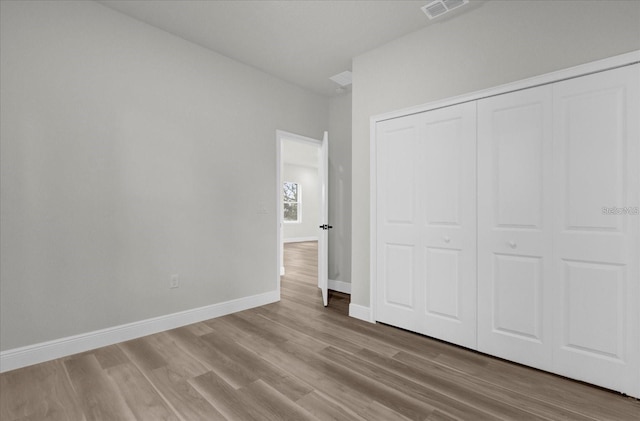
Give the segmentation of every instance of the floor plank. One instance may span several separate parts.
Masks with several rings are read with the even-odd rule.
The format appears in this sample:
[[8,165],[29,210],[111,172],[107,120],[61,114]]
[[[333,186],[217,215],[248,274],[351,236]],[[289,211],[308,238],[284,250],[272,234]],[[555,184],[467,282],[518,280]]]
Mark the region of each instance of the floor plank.
[[159,394],[154,387],[144,376],[132,362],[115,366],[106,370],[108,374],[117,385],[125,401],[133,413],[136,420],[162,421],[160,420],[175,421],[178,419],[174,412]]
[[136,419],[116,385],[101,367],[93,354],[85,354],[77,357],[66,359],[65,366],[86,419],[99,421],[108,419],[131,420]]
[[0,420],[40,420],[44,419],[53,420],[84,420],[84,415],[76,394],[64,368],[62,360],[56,360],[0,374]]

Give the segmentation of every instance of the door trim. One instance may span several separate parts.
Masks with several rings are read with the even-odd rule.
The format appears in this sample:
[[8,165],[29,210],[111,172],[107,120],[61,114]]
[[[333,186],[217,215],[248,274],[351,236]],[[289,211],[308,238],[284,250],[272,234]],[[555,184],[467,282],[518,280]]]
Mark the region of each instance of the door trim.
[[276,257],[277,289],[279,295],[281,288],[281,276],[285,275],[284,267],[283,254],[284,240],[282,235],[283,219],[282,206],[283,208],[282,197],[282,168],[283,164],[282,159],[282,143],[285,139],[314,145],[321,149],[322,145],[322,139],[315,139],[308,137],[277,129],[276,132],[276,199],[276,227],[277,249]]

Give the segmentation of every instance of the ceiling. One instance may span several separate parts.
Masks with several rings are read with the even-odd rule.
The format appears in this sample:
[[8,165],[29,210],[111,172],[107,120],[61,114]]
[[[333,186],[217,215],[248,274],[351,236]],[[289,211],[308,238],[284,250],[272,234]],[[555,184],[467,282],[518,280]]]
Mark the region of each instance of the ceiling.
[[[326,96],[337,95],[337,85],[328,78],[345,70],[350,70],[353,57],[438,21],[430,21],[420,8],[433,0],[406,1],[366,0],[271,1],[267,0],[256,1],[242,0],[228,1],[212,0],[96,0],[101,4],[199,45],[256,68],[289,82]],[[451,17],[480,5],[482,1],[453,10]]]

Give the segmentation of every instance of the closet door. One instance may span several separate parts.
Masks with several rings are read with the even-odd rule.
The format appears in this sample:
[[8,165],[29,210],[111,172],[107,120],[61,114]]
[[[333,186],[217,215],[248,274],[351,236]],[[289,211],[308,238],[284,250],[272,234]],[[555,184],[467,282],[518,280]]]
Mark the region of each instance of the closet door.
[[420,332],[433,337],[471,348],[476,348],[476,231],[476,142],[475,137],[476,104],[471,102],[427,112],[421,115],[417,140],[418,151],[414,156],[417,173],[416,183],[420,242],[420,297],[418,301],[421,305]]
[[377,123],[376,129],[377,239],[370,239],[375,242],[377,259],[376,264],[376,320],[417,332],[420,311],[417,299],[420,295],[418,291],[422,276],[422,268],[418,251],[420,247],[418,203],[416,199],[416,161],[418,130],[417,116],[409,116]]
[[552,86],[543,86],[489,98],[478,101],[478,350],[514,361],[544,369],[551,369],[552,341],[551,310],[552,254],[552,134]]
[[377,236],[375,240],[377,257],[376,320],[472,348],[476,348],[476,288],[475,243],[476,239],[475,196],[475,103],[467,103],[424,113],[381,122],[376,129]]
[[639,148],[640,128],[640,108],[638,103],[640,94],[640,67],[635,65],[557,83],[554,87],[554,165],[555,201],[557,210],[554,234],[554,314],[555,332],[554,371],[567,376],[638,396],[640,392],[640,315],[639,232],[640,154]]

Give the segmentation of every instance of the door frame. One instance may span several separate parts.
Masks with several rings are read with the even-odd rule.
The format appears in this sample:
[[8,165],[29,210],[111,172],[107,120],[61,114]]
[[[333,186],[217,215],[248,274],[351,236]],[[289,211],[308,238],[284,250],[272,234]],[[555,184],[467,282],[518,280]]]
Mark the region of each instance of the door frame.
[[[277,209],[276,209],[277,257],[276,261],[277,284],[278,297],[280,298],[281,282],[281,278],[284,274],[284,248],[283,229],[284,223],[283,219],[282,182],[283,184],[282,173],[283,164],[282,155],[282,145],[284,140],[289,140],[317,146],[319,151],[321,161],[329,157],[322,157],[323,151],[322,152],[323,139],[316,139],[277,129],[276,132],[276,203]],[[320,206],[324,206],[323,201],[328,200],[325,194],[320,200]],[[321,238],[319,235],[318,246],[319,252],[326,254],[320,247]],[[324,261],[328,261],[328,255],[326,255]],[[319,176],[322,169],[318,167]],[[322,264],[320,258],[317,265]],[[323,180],[319,180],[321,184]]]

